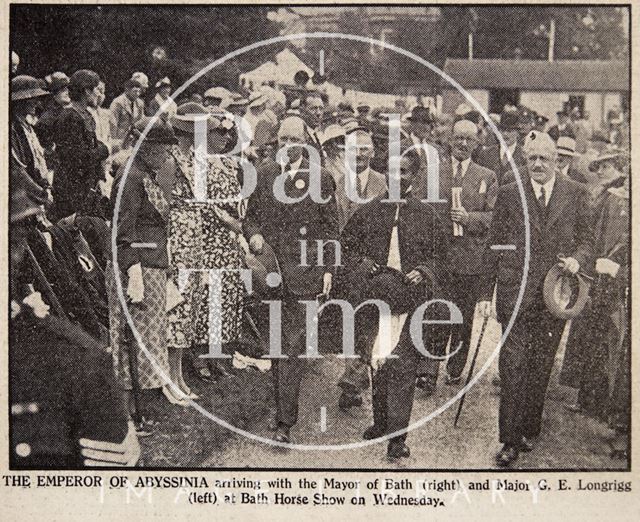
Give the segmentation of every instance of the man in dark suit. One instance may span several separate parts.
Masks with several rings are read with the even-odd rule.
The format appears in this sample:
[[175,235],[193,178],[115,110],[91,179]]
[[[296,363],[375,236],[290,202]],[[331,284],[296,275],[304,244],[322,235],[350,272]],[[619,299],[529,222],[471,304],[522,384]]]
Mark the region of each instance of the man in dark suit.
[[571,123],[569,114],[567,110],[557,111],[557,123],[549,128],[548,133],[553,140],[557,142],[560,136],[564,136],[576,139],[575,136],[574,130]]
[[[451,221],[448,228],[449,243],[447,253],[448,276],[445,285],[445,290],[449,300],[461,310],[463,323],[451,326],[450,355],[447,364],[447,384],[458,384],[467,361],[475,308],[481,292],[484,269],[482,260],[498,187],[496,177],[492,171],[473,162],[471,155],[478,145],[478,126],[470,120],[459,120],[454,125],[448,154],[442,156],[440,163],[440,195],[448,201],[446,205],[450,212]],[[438,373],[439,359],[427,359],[419,371],[418,386],[430,394],[434,390]],[[442,355],[446,350],[446,346],[442,346],[436,355]]]
[[[505,185],[498,191],[485,259],[487,277],[480,306],[481,313],[486,316],[491,315],[491,297],[496,283],[496,311],[498,320],[505,329],[513,313],[517,314],[511,330],[500,352],[499,367],[501,386],[499,421],[500,440],[504,446],[495,458],[500,467],[508,466],[517,459],[520,451],[532,451],[533,441],[540,433],[545,395],[555,356],[565,322],[550,313],[545,306],[542,291],[546,274],[563,256],[562,264],[567,272],[575,274],[583,267],[587,267],[592,256],[592,238],[589,194],[585,187],[557,173],[557,152],[555,143],[547,133],[532,133],[526,143],[526,175],[522,181],[527,203],[527,215],[523,216],[523,207],[516,181]],[[525,245],[525,217],[530,223],[529,263],[526,284],[520,305],[516,309],[526,256]],[[504,249],[496,249],[495,245],[503,245]]]
[[[358,209],[346,226],[341,237],[345,269],[348,273],[367,263],[380,267],[389,267],[404,275],[400,292],[412,293],[412,289],[419,285],[418,298],[402,310],[395,310],[386,291],[381,292],[391,308],[391,325],[389,338],[374,340],[378,333],[378,313],[371,314],[367,322],[373,334],[367,338],[373,342],[372,367],[377,368],[373,380],[373,404],[374,424],[364,432],[364,438],[369,440],[404,431],[409,425],[415,389],[416,370],[422,356],[413,344],[410,332],[411,316],[419,305],[437,296],[446,248],[446,222],[434,206],[422,202],[412,194],[411,185],[417,181],[420,159],[412,150],[401,159],[401,193],[406,202],[400,203],[388,202],[383,195]],[[405,442],[407,434],[403,433],[390,438],[387,455],[393,459],[410,456]],[[387,340],[391,340],[392,358],[387,355],[376,357],[376,353],[381,354],[380,346]],[[422,326],[422,338],[428,340],[430,328]],[[372,281],[369,290],[378,288],[378,284]],[[369,315],[371,306],[361,312]],[[360,303],[350,302],[354,307]]]
[[506,150],[499,143],[482,150],[478,150],[473,158],[474,162],[493,171],[496,175],[499,185],[506,184],[502,177],[512,169],[508,153],[509,152],[516,166],[524,165],[524,157],[522,149],[522,145],[519,141],[519,124],[520,118],[518,110],[505,108],[501,115],[498,128],[507,146]]
[[[319,166],[319,156],[313,157],[305,148],[308,133],[305,122],[299,117],[293,116],[283,120],[278,133],[280,152],[287,161],[283,165],[270,161],[259,168],[257,173],[258,185],[249,200],[244,229],[253,252],[261,252],[265,241],[272,247],[278,259],[282,274],[282,352],[287,358],[275,359],[276,431],[275,439],[281,442],[290,442],[290,428],[297,422],[299,390],[305,361],[297,357],[305,352],[306,324],[305,307],[299,301],[316,299],[320,294],[328,294],[331,288],[333,269],[336,260],[330,249],[316,244],[318,240],[328,245],[339,237],[336,204],[334,196],[335,186],[331,175]],[[318,171],[323,203],[312,200],[309,193],[318,177]],[[284,190],[286,199],[278,195],[278,187]],[[315,182],[309,172],[316,172]],[[301,242],[308,246],[304,251]],[[326,254],[320,259],[320,252]]]

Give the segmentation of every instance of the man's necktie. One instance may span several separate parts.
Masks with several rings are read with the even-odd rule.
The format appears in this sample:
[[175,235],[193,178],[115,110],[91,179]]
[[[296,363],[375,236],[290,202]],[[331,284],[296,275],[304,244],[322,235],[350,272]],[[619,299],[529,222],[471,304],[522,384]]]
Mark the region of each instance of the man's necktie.
[[454,172],[452,186],[455,187],[461,187],[462,185],[461,167],[461,163],[459,161],[456,165]]
[[540,194],[538,198],[537,198],[541,221],[546,222],[547,213],[546,196],[546,191],[544,187],[540,187]]

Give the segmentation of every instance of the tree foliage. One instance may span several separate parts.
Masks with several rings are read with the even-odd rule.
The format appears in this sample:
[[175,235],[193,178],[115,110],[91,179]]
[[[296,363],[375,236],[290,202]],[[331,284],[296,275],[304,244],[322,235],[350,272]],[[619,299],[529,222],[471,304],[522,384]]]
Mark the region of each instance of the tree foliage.
[[[93,68],[105,79],[109,96],[117,94],[125,80],[135,71],[144,71],[152,82],[168,74],[176,84],[180,84],[203,66],[235,49],[278,34],[278,28],[267,20],[268,7],[142,6],[138,5],[82,6],[30,5],[12,5],[10,14],[11,46],[21,57],[22,70],[41,77],[55,70],[71,73],[80,68]],[[264,48],[245,55],[215,70],[209,77],[208,86],[214,79],[218,85],[236,86],[238,71],[261,64],[274,50]],[[152,52],[157,46],[165,50],[167,58],[162,60],[153,59]],[[207,83],[204,79],[198,87]]]

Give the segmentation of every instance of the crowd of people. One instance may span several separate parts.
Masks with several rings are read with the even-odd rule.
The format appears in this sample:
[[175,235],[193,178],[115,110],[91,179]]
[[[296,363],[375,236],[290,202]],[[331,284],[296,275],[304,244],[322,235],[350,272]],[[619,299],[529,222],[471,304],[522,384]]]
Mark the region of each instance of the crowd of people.
[[[390,306],[389,329],[385,330],[375,308],[363,307],[356,318],[353,350],[358,357],[345,359],[339,406],[344,409],[363,407],[363,395],[372,386],[374,424],[363,432],[366,440],[390,435],[387,454],[392,460],[409,456],[406,436],[416,389],[425,396],[435,393],[441,359],[446,359],[445,385],[460,387],[467,362],[476,310],[506,326],[515,310],[517,315],[499,358],[501,466],[511,466],[521,451],[532,451],[539,434],[549,377],[567,318],[573,318],[562,371],[562,382],[579,390],[577,403],[567,409],[595,416],[616,430],[611,442],[615,456],[625,457],[630,411],[628,312],[629,268],[629,141],[626,113],[612,111],[606,129],[594,129],[587,114],[569,106],[559,112],[557,125],[523,106],[505,106],[501,114],[491,114],[502,141],[474,108],[462,103],[453,114],[439,114],[421,103],[400,113],[399,202],[390,198],[389,115],[398,109],[340,102],[330,106],[325,95],[315,88],[266,86],[233,92],[219,86],[173,101],[171,78],[159,78],[152,84],[144,73],[135,72],[106,109],[104,83],[96,72],[84,69],[72,73],[54,72],[41,80],[14,70],[11,86],[11,353],[12,461],[18,466],[126,465],[135,463],[140,452],[136,439],[162,427],[141,415],[140,389],[158,389],[174,407],[187,407],[200,398],[184,379],[187,369],[204,382],[218,381],[248,366],[273,375],[275,441],[291,443],[308,349],[305,302],[343,299],[355,306],[376,298]],[[450,299],[462,317],[449,325],[422,323],[422,350],[417,349],[409,318],[425,301]],[[342,325],[338,307],[326,307],[319,321],[321,351],[340,352]],[[281,302],[282,357],[268,358],[272,310],[262,300]],[[523,272],[525,222],[530,221],[530,257],[524,295],[515,309]],[[589,280],[587,306],[571,315],[572,287]],[[207,164],[197,165],[197,121],[206,121]],[[439,158],[439,198],[432,199],[429,170],[434,150]],[[257,170],[256,188],[245,198],[243,161]],[[559,266],[556,285],[547,293],[548,273]],[[211,309],[212,288],[222,297],[220,309]],[[319,181],[321,198],[310,198],[307,191]],[[555,292],[559,305],[553,310],[546,294]],[[204,167],[204,193],[195,173]],[[34,429],[34,415],[50,429]],[[527,206],[521,200],[517,178],[522,181]],[[282,186],[286,199],[275,197],[275,186]],[[345,160],[350,145],[355,150],[353,163]],[[312,164],[319,168],[319,180],[311,179]],[[450,306],[436,312],[450,319]],[[240,270],[251,269],[250,285]],[[302,241],[319,249],[300,250]]]

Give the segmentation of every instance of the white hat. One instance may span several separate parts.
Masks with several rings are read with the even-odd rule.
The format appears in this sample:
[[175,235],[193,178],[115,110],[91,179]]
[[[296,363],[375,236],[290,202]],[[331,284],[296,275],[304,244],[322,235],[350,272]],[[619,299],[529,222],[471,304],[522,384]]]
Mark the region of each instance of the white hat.
[[248,103],[248,107],[250,108],[260,106],[267,103],[268,99],[267,98],[263,93],[259,92],[253,92],[249,98]]
[[335,124],[331,124],[322,132],[320,134],[319,138],[322,145],[323,145],[330,140],[338,138],[344,138],[346,135],[345,129],[341,125]]
[[146,89],[149,87],[149,81],[147,75],[141,72],[134,72],[131,78],[133,80],[137,81],[141,86],[142,87]]
[[557,150],[558,154],[568,156],[576,156],[576,142],[573,138],[566,136],[559,136],[557,143]]
[[223,87],[213,87],[204,92],[204,98],[216,98],[222,100],[227,98],[231,96],[231,92]]
[[458,105],[455,110],[454,114],[457,116],[463,116],[473,111],[473,110],[468,104],[463,102]]
[[245,106],[248,104],[248,100],[241,95],[237,93],[231,93],[227,98],[223,99],[220,105],[221,109],[226,109],[232,106]]

